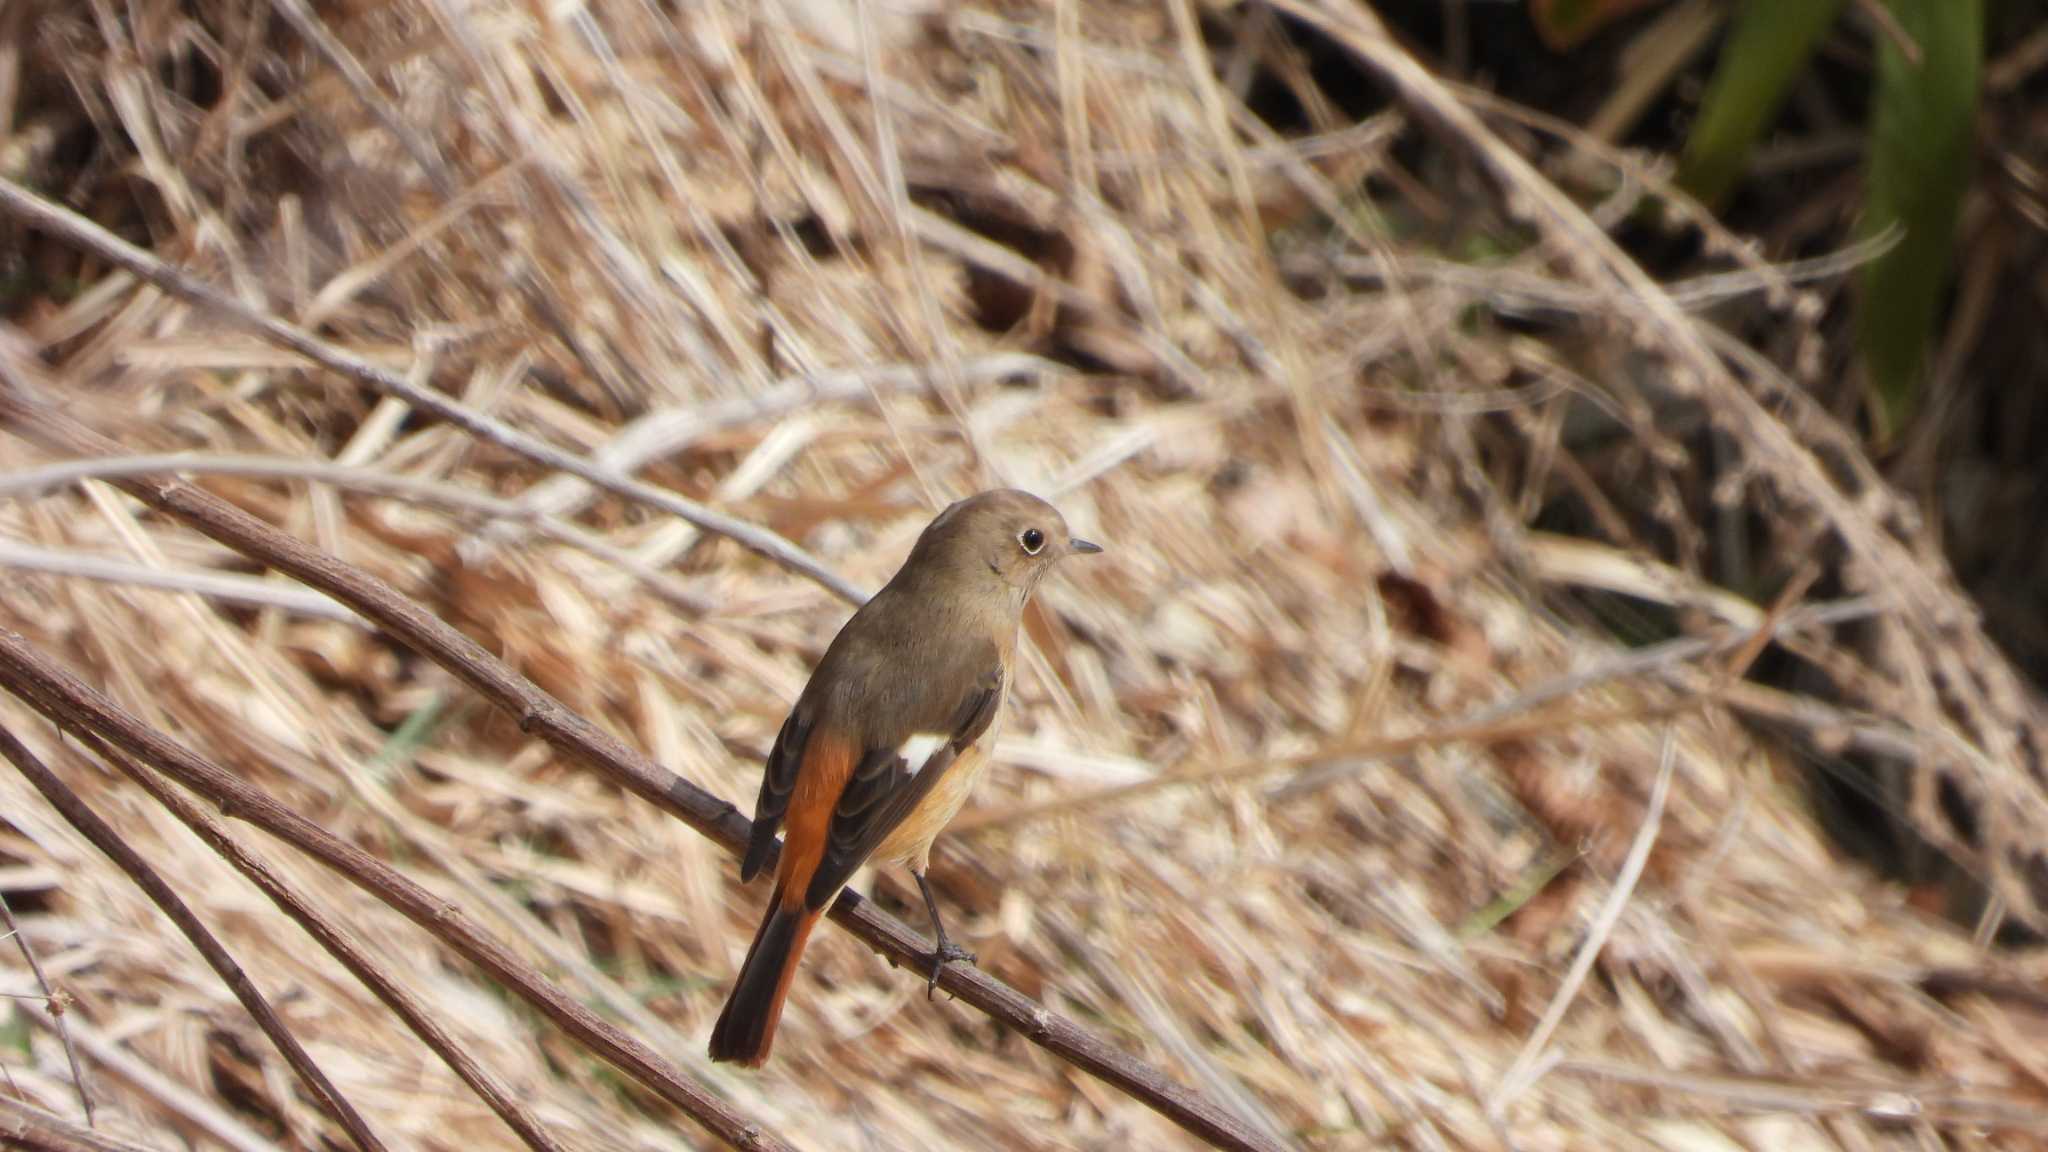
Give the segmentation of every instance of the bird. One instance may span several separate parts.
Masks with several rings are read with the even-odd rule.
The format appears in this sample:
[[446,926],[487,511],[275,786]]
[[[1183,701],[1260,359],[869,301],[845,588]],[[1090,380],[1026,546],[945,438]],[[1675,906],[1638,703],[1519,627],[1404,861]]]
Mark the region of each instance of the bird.
[[769,901],[708,1044],[711,1060],[758,1067],[766,1061],[801,954],[815,923],[862,864],[907,864],[925,904],[934,938],[928,998],[947,964],[976,958],[948,939],[926,875],[933,840],[959,811],[990,756],[1008,691],[1022,612],[1041,580],[1065,558],[1102,552],[1100,546],[1072,535],[1054,506],[1020,489],[994,489],[951,503],[924,528],[898,572],[838,631],[784,722],[766,760],[740,876],[747,884],[766,869],[780,828],[786,832]]

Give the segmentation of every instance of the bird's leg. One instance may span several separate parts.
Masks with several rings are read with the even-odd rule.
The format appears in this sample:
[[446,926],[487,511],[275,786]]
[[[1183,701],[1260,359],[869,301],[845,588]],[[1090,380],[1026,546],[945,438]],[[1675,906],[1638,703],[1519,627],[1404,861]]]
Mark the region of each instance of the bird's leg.
[[976,955],[953,943],[945,933],[934,896],[923,871],[912,871],[923,898],[934,932],[935,943],[932,966],[928,979],[928,1000],[932,998],[938,980],[946,964],[950,962],[963,961],[971,965],[976,963]]

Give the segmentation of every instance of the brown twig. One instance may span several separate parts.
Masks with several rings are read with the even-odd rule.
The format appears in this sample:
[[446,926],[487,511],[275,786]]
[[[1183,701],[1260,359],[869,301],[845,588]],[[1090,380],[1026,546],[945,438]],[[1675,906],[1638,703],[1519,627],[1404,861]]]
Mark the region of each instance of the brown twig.
[[[307,545],[180,479],[116,480],[122,490],[238,552],[328,593],[467,683],[487,699],[519,718],[520,727],[666,811],[735,854],[744,845],[750,825],[737,809],[627,748],[382,580]],[[948,964],[939,979],[945,989],[1069,1063],[1106,1081],[1217,1148],[1274,1149],[1276,1144],[1222,1107],[975,967]],[[322,846],[316,855],[390,903],[402,896],[392,885],[410,884],[361,851],[332,840],[321,829],[132,721],[132,728],[101,733],[212,799],[225,800],[233,790],[249,794],[248,803],[264,805],[266,831]],[[0,423],[51,448],[77,456],[117,453],[118,446],[29,394],[22,380],[0,390]],[[901,921],[849,891],[834,905],[831,918],[896,964],[922,965],[930,955],[925,940]],[[465,955],[483,965],[496,948],[453,910],[410,888],[425,905],[395,906],[427,927],[461,925]],[[564,1027],[573,1008],[594,1048],[626,1060],[623,1034],[598,1044],[597,1020],[579,1005],[536,999]],[[495,959],[509,981],[519,962],[506,953]],[[89,714],[119,711],[95,692]],[[18,637],[11,637],[10,649],[23,649]]]
[[76,1125],[60,1117],[19,1101],[0,1096],[0,1148],[20,1149],[24,1152],[154,1152],[153,1149]]
[[[98,1066],[105,1080],[152,1102],[167,1116],[174,1117],[177,1132],[188,1128],[229,1152],[279,1152],[277,1144],[257,1133],[222,1104],[158,1070],[152,1062],[143,1059],[112,1038],[100,1034],[82,1021],[73,1021],[76,1040],[84,1059]],[[30,1024],[53,1032],[57,1021],[44,1010],[28,1004],[24,1013]]]
[[[625,475],[642,470],[653,461],[677,455],[693,443],[738,424],[764,421],[806,407],[929,390],[933,375],[915,363],[891,363],[792,376],[742,396],[714,399],[650,411],[624,424],[591,452],[595,464]],[[566,516],[575,514],[598,496],[589,486],[571,476],[555,475],[537,483],[510,502],[524,514],[511,520],[541,515]],[[964,382],[978,384],[1014,377],[1057,373],[1061,366],[1030,353],[999,352],[963,360],[957,367]],[[517,522],[494,526],[489,537],[500,541],[523,529]]]
[[95,733],[234,815],[293,845],[416,923],[520,996],[586,1047],[690,1115],[731,1146],[743,1149],[790,1149],[790,1145],[734,1111],[665,1058],[601,1019],[476,925],[463,910],[440,899],[373,856],[338,837],[213,762],[168,739],[34,649],[20,634],[0,627],[0,683],[63,727]]
[[89,220],[40,197],[12,181],[0,177],[0,210],[39,230],[98,255],[166,291],[203,306],[259,336],[338,373],[550,469],[569,474],[622,497],[661,509],[709,533],[726,538],[789,570],[808,577],[851,604],[863,603],[867,594],[800,547],[772,531],[716,511],[666,489],[611,472],[330,343],[297,326],[255,310],[192,275],[123,240]]
[[86,1087],[80,1062],[68,1027],[65,1021],[66,1003],[50,985],[37,957],[15,919],[4,895],[0,893],[0,923],[4,923],[8,935],[15,940],[25,959],[49,1009],[58,1036],[65,1051],[75,1088],[88,1126],[93,1124],[94,1106]]
[[14,499],[80,480],[160,473],[215,476],[239,476],[325,485],[427,505],[435,505],[534,531],[608,562],[641,582],[661,598],[692,615],[711,612],[711,601],[685,586],[670,573],[648,564],[600,536],[532,503],[527,497],[512,501],[457,484],[315,459],[280,456],[178,452],[72,460],[0,474],[0,500]]
[[181,932],[234,994],[311,1093],[364,1152],[382,1152],[385,1147],[360,1114],[307,1053],[246,972],[175,891],[133,847],[7,729],[0,726],[0,752],[68,823],[118,866]]
[[411,992],[401,985],[351,932],[290,886],[264,859],[234,837],[223,824],[179,792],[159,774],[92,735],[80,733],[81,741],[99,757],[121,769],[262,891],[389,1008],[535,1152],[561,1152],[563,1146],[543,1129],[538,1119],[510,1089],[472,1057]]

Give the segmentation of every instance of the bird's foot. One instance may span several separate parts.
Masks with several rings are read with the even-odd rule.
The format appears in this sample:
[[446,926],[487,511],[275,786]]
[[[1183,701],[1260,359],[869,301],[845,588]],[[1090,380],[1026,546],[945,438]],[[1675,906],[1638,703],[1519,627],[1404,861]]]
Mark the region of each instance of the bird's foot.
[[962,962],[974,967],[977,963],[976,954],[963,948],[941,935],[933,953],[932,966],[928,976],[927,1000],[933,999],[937,983],[947,964]]

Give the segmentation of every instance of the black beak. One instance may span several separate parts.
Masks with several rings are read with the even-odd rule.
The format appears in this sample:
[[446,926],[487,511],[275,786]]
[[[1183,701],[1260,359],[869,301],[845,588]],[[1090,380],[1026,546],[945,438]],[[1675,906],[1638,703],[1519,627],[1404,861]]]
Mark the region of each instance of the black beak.
[[1077,537],[1070,539],[1070,549],[1077,554],[1098,554],[1104,550],[1101,546],[1086,540]]

